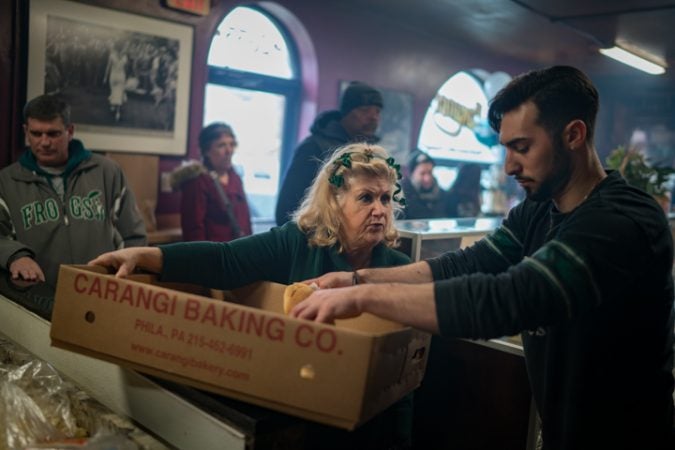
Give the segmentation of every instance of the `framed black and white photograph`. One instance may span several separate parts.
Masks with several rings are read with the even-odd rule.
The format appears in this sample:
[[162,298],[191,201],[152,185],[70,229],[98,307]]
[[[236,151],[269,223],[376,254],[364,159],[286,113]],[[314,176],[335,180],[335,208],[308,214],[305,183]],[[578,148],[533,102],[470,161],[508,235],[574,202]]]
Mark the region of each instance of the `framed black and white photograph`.
[[43,93],[58,94],[71,105],[75,134],[89,149],[168,155],[186,155],[193,38],[193,27],[65,0],[30,0],[30,12],[27,96],[29,100]]

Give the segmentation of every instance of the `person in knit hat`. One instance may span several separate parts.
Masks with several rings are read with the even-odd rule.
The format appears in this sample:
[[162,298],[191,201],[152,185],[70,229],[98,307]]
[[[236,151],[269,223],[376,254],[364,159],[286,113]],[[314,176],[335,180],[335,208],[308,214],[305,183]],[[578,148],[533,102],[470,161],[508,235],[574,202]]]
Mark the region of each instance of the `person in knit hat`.
[[353,80],[347,87],[340,98],[339,109],[321,112],[315,119],[310,129],[311,135],[301,142],[294,152],[291,162],[284,175],[276,207],[276,223],[281,225],[289,220],[292,214],[299,206],[306,190],[311,184],[321,164],[336,148],[351,142],[362,142],[375,143],[379,140],[376,133],[380,123],[380,113],[384,105],[382,95],[379,91],[365,83]]
[[406,201],[406,205],[403,218],[408,219],[424,219],[449,217],[448,206],[448,192],[442,189],[439,185],[433,173],[433,169],[436,164],[433,158],[426,153],[420,150],[414,150],[409,154],[407,169],[408,176],[402,180],[402,186]]

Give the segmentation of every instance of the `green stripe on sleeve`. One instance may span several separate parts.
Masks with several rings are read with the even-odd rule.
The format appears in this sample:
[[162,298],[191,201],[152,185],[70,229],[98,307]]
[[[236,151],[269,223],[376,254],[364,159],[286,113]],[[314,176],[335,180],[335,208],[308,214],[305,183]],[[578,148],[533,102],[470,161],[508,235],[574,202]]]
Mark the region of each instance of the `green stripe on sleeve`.
[[552,240],[536,252],[526,261],[543,274],[562,292],[567,304],[568,314],[571,317],[581,309],[587,308],[591,305],[598,306],[601,302],[601,296],[598,287],[595,283],[590,269],[582,257],[571,248],[560,241]]
[[518,240],[513,232],[503,225],[502,225],[491,234],[485,237],[484,241],[491,249],[505,260],[506,260],[509,265],[514,265],[521,261],[522,257],[523,247],[522,243]]

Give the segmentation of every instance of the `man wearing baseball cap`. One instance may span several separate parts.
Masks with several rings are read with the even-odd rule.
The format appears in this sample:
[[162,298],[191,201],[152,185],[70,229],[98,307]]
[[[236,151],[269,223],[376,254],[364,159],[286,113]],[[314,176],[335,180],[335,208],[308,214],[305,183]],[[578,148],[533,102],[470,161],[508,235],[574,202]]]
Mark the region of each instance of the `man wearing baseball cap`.
[[317,116],[310,129],[311,135],[301,142],[295,151],[290,164],[285,174],[279,194],[276,209],[276,223],[281,225],[289,220],[303,198],[305,191],[311,184],[322,162],[336,148],[350,142],[375,142],[379,139],[375,134],[380,123],[380,112],[383,107],[383,101],[381,93],[367,84],[353,80],[343,92],[338,110],[324,111]]

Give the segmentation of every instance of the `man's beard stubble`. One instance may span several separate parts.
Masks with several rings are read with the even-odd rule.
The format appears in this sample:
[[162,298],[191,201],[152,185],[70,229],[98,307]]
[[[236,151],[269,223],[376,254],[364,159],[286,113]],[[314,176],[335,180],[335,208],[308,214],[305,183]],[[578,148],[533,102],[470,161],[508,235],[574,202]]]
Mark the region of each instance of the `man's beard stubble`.
[[571,177],[572,173],[571,167],[572,165],[570,156],[562,141],[562,136],[558,136],[553,142],[554,159],[552,172],[544,179],[538,189],[535,191],[527,193],[527,197],[532,200],[538,202],[551,200],[556,195],[567,185]]

